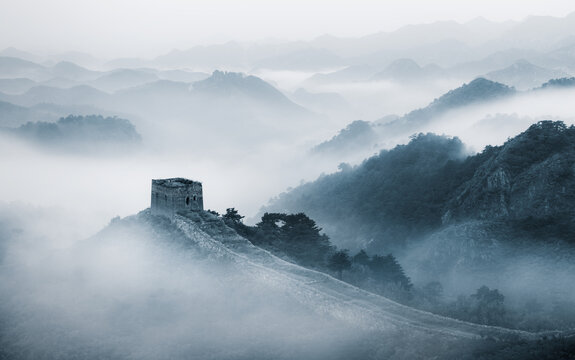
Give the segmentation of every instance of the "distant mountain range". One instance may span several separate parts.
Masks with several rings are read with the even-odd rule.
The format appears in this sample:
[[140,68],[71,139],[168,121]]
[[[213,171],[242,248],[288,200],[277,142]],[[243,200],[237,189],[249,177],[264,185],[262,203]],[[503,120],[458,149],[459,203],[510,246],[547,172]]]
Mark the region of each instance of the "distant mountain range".
[[[128,108],[122,105],[122,101],[129,97],[131,101],[138,101],[138,97],[177,95],[186,98],[190,101],[195,97],[204,97],[217,98],[223,101],[227,98],[242,99],[264,104],[269,107],[280,106],[283,110],[290,109],[294,111],[305,112],[306,110],[290,101],[286,96],[269,84],[254,76],[246,76],[239,73],[215,71],[210,77],[193,83],[188,83],[164,80],[159,80],[155,74],[142,71],[128,70],[120,70],[105,75],[90,83],[100,88],[114,89],[123,88],[115,94],[107,93],[89,85],[80,85],[65,89],[47,86],[34,86],[21,94],[0,94],[0,100],[23,106],[31,106],[43,103],[48,103],[62,105],[88,105],[110,109],[126,110]],[[20,79],[15,81],[5,81],[7,87],[19,86],[23,88],[35,83]]]
[[410,59],[398,59],[393,62],[384,70],[373,75],[372,80],[389,80],[401,82],[423,82],[428,81],[433,78],[436,78],[444,74],[443,69],[436,65],[428,65],[422,68],[414,61]]
[[[12,94],[0,93],[0,99],[5,105],[0,108],[0,126],[17,126],[29,121],[53,121],[63,115],[75,114],[73,107],[82,111],[78,114],[121,114],[135,120],[139,129],[143,129],[143,136],[147,138],[157,138],[158,132],[167,132],[176,131],[183,136],[183,132],[171,127],[164,126],[157,120],[166,117],[182,119],[181,126],[187,129],[204,133],[204,137],[190,144],[200,147],[216,138],[229,144],[234,142],[248,143],[254,146],[278,136],[292,136],[306,129],[320,127],[319,116],[292,101],[281,92],[268,83],[259,78],[238,73],[217,71],[207,78],[191,83],[163,80],[158,80],[158,74],[141,71],[123,70],[105,75],[92,82],[102,87],[124,87],[130,82],[133,86],[118,90],[111,94],[87,85],[74,86],[69,88],[60,88],[44,86],[35,86],[21,94]],[[45,111],[30,110],[44,104],[50,104],[59,108],[43,119],[41,114]],[[246,128],[254,129],[246,137],[238,138],[236,135],[239,130]],[[59,111],[67,108],[71,111],[66,114]],[[87,107],[95,110],[91,112],[81,109]],[[14,105],[11,109],[8,104]]]
[[512,86],[519,90],[526,90],[535,88],[552,79],[568,77],[568,74],[562,71],[548,69],[534,65],[525,60],[520,60],[509,66],[503,69],[490,72],[484,75],[485,78],[494,81],[506,84],[507,85]]
[[518,57],[508,58],[510,62],[489,68],[479,68],[468,76],[474,77],[505,67],[522,58],[539,66],[550,68],[566,67],[574,71],[572,48],[575,35],[575,12],[563,18],[540,16],[533,16],[521,21],[493,22],[480,18],[464,23],[444,21],[429,24],[407,25],[395,31],[377,33],[357,38],[340,38],[328,35],[321,36],[311,41],[250,43],[229,42],[205,46],[197,46],[183,50],[175,50],[152,59],[120,59],[104,62],[82,53],[70,53],[58,54],[51,57],[43,57],[13,48],[7,48],[0,52],[1,56],[15,57],[38,63],[70,61],[87,66],[98,64],[103,68],[137,68],[146,67],[169,68],[189,68],[212,72],[216,68],[250,70],[254,68],[284,69],[310,71],[356,65],[368,65],[381,69],[398,59],[409,58],[422,65],[435,64],[445,69],[465,64],[470,65],[480,60],[507,49],[524,52]]
[[373,75],[377,73],[377,69],[368,65],[352,65],[333,72],[323,73],[316,73],[305,81],[312,84],[318,84],[349,83],[367,81],[371,79]]
[[35,63],[17,58],[11,57],[0,57],[0,78],[25,78],[37,81],[44,81],[49,79],[51,75],[48,69]]
[[279,104],[289,106],[294,106],[288,98],[270,84],[254,76],[249,76],[239,73],[218,71],[214,71],[212,75],[207,79],[196,82],[192,85],[193,92],[204,95],[205,94],[214,95],[220,97],[235,97],[239,96],[273,104]]
[[358,126],[352,126],[340,132],[340,134],[314,148],[314,153],[336,154],[345,158],[346,152],[353,149],[364,155],[368,155],[384,143],[398,136],[407,137],[418,131],[446,112],[472,105],[488,103],[492,101],[504,99],[516,94],[515,90],[505,85],[482,78],[477,78],[469,83],[448,92],[436,99],[424,108],[414,110],[400,117],[387,118],[383,121],[377,121],[368,126],[364,123],[353,123]]

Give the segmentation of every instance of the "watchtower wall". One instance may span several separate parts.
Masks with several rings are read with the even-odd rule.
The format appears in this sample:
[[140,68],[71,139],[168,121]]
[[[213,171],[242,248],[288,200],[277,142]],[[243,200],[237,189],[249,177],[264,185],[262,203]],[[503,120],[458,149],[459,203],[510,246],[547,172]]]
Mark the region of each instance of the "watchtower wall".
[[156,179],[152,180],[151,204],[151,212],[155,215],[161,215],[172,216],[178,212],[197,211],[203,210],[203,195],[201,182],[194,181],[182,178],[171,178],[169,179]]

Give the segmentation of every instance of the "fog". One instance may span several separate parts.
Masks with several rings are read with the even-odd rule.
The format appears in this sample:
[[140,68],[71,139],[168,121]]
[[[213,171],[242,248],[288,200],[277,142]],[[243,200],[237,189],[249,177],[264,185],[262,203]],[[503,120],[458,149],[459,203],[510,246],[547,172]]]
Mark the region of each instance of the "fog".
[[[29,0],[5,6],[0,19],[2,26],[0,48],[19,45],[30,51],[63,52],[73,49],[107,57],[155,56],[161,52],[167,52],[175,48],[184,48],[192,44],[208,44],[232,40],[247,41],[271,39],[307,40],[327,33],[345,37],[360,36],[381,31],[391,31],[407,24],[424,23],[441,20],[455,20],[463,22],[482,16],[496,21],[519,20],[533,14],[561,16],[572,10],[571,3],[559,0],[541,2],[536,0],[524,1],[520,7],[513,1],[505,1],[503,6],[495,2],[475,1],[470,6],[447,0],[436,1],[432,4],[422,0],[374,2],[370,1],[353,2],[337,1],[329,4],[329,8],[321,1],[311,3],[281,1],[270,4],[256,0],[238,4],[229,0],[184,2],[175,0],[163,2],[135,2],[131,0],[88,2],[81,5],[69,0],[59,0],[48,4],[42,1]],[[31,14],[31,7],[37,10]]]
[[[182,177],[202,182],[204,208],[225,214],[228,207],[238,209],[245,225],[255,225],[270,200],[327,174],[351,172],[371,156],[409,142],[420,132],[459,137],[464,144],[465,155],[475,155],[489,145],[499,146],[540,120],[558,120],[575,125],[573,48],[575,17],[566,1],[483,2],[423,1],[276,3],[219,1],[140,3],[129,1],[78,4],[67,0],[46,3],[29,0],[6,6],[0,17],[0,357],[30,359],[79,358],[141,359],[178,358],[218,359],[439,358],[459,358],[485,346],[478,338],[535,340],[532,334],[465,323],[474,319],[455,317],[452,302],[486,285],[503,293],[509,308],[520,313],[532,299],[544,308],[535,320],[522,318],[515,329],[530,331],[565,329],[575,323],[569,304],[574,304],[572,246],[559,241],[551,244],[536,238],[512,246],[502,237],[489,235],[487,222],[440,227],[408,241],[403,249],[380,243],[381,256],[392,249],[414,285],[400,306],[394,293],[377,293],[378,286],[362,288],[328,268],[302,269],[287,253],[241,252],[236,233],[217,218],[196,225],[191,236],[171,219],[149,216],[151,179]],[[531,88],[519,91],[488,81],[461,92],[473,79],[495,73],[502,79],[525,79]],[[427,283],[441,281],[444,299],[433,308],[417,302]],[[326,259],[345,247],[357,251],[380,239],[343,239],[334,236]],[[331,194],[328,209],[319,209],[321,200],[311,193],[312,210],[340,213],[352,204],[341,204],[342,193]],[[222,242],[233,259],[219,257],[215,246],[201,245],[208,238]],[[386,215],[382,203],[367,210],[378,221]],[[360,195],[374,178],[350,185]],[[364,265],[358,276],[367,284],[373,281]],[[567,320],[556,325],[549,321],[563,314]],[[348,232],[363,234],[371,224]],[[478,323],[505,327],[511,323]],[[318,228],[333,229],[318,221]]]
[[[161,358],[197,358],[224,359],[317,357],[322,358],[344,358],[358,346],[360,339],[368,335],[302,304],[283,290],[254,277],[235,264],[211,260],[206,255],[162,231],[130,220],[116,221],[115,225],[86,240],[78,241],[74,230],[83,230],[82,223],[66,224],[55,222],[48,228],[43,222],[60,218],[54,210],[1,204],[0,221],[2,228],[0,291],[1,295],[3,354],[12,358],[57,358],[61,357],[154,359]],[[62,238],[68,239],[67,244],[62,245]]]
[[95,224],[89,229],[94,232],[113,217],[130,215],[149,206],[151,179],[182,176],[204,182],[205,207],[221,212],[230,207],[235,207],[247,215],[254,214],[273,195],[283,191],[289,186],[297,185],[306,173],[312,178],[320,174],[314,164],[300,163],[292,149],[277,147],[269,149],[260,156],[245,157],[240,155],[236,158],[208,157],[204,151],[180,153],[176,150],[159,155],[147,153],[123,157],[92,157],[45,153],[40,149],[31,150],[24,145],[13,141],[2,141],[3,155],[2,166],[5,172],[1,197],[5,201],[18,201],[32,205],[62,207],[79,216],[92,220]]
[[[573,247],[560,241],[549,243],[534,243],[512,233],[504,234],[491,233],[489,227],[484,227],[478,222],[470,222],[457,225],[450,229],[426,237],[406,251],[402,261],[413,281],[422,285],[432,281],[440,281],[444,289],[445,297],[452,300],[463,294],[470,294],[483,285],[500,290],[506,297],[506,302],[512,307],[520,308],[530,301],[536,301],[543,305],[546,311],[550,311],[558,304],[575,302],[575,291],[570,285],[574,280]],[[571,312],[564,316],[573,316]],[[475,231],[479,231],[474,235],[470,235]]]
[[568,124],[575,124],[575,114],[568,104],[575,94],[574,90],[555,90],[557,91],[534,92],[519,94],[509,99],[498,101],[485,105],[469,106],[459,110],[453,110],[441,116],[428,125],[421,128],[423,132],[431,132],[453,136],[457,136],[469,147],[471,152],[481,152],[486,145],[498,146],[503,144],[507,139],[515,136],[522,132],[532,124],[542,120],[560,120]]

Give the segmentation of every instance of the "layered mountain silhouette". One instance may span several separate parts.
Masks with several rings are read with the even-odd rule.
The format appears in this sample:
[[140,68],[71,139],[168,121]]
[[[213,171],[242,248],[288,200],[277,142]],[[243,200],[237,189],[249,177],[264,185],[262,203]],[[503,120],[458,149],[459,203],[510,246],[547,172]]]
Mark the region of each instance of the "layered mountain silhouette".
[[[365,155],[369,154],[380,144],[385,143],[398,136],[406,137],[418,131],[449,111],[463,108],[469,106],[490,103],[488,102],[504,99],[516,94],[515,90],[506,85],[482,78],[478,78],[468,83],[448,92],[436,99],[424,108],[414,110],[400,117],[387,117],[375,122],[371,123],[371,128],[365,126],[355,127],[353,132],[343,130],[332,139],[317,146],[313,151],[329,153],[334,151],[340,155],[344,155],[346,150],[354,149]],[[373,133],[378,134],[373,137]]]
[[378,251],[385,249],[401,249],[407,244],[449,225],[472,220],[485,221],[502,221],[503,226],[515,226],[517,231],[525,232],[535,239],[557,239],[571,243],[575,237],[575,230],[570,220],[575,213],[572,205],[575,194],[574,168],[575,160],[575,128],[566,126],[561,122],[541,121],[499,147],[487,147],[482,153],[467,157],[462,143],[457,139],[428,134],[415,137],[409,144],[400,146],[368,159],[358,166],[325,176],[283,194],[267,207],[267,211],[305,212],[318,221],[335,242],[346,246],[365,247]]
[[[288,359],[309,357],[343,359],[351,356],[377,360],[380,354],[392,353],[395,359],[421,359],[449,354],[459,359],[475,347],[485,346],[485,339],[503,339],[522,346],[536,345],[552,333],[533,333],[468,323],[417,310],[347,284],[328,275],[287,262],[252,244],[211,213],[203,212],[186,213],[169,218],[154,215],[147,209],[135,215],[116,219],[94,236],[64,251],[53,251],[41,264],[50,269],[41,274],[42,280],[57,277],[60,291],[73,290],[79,312],[51,304],[60,297],[59,292],[46,292],[41,307],[28,300],[32,296],[26,291],[37,277],[27,274],[27,268],[18,262],[12,263],[3,282],[13,290],[10,297],[0,305],[2,311],[13,310],[3,316],[4,323],[9,325],[1,334],[6,338],[19,340],[7,342],[0,350],[1,355],[13,358],[23,353],[34,355],[44,352],[44,344],[58,344],[58,354],[65,357],[82,352],[82,356],[95,357],[113,353],[118,345],[136,355],[160,354],[174,359],[208,355],[211,359],[228,359],[231,353],[236,357]],[[149,335],[175,326],[179,331],[172,331],[165,341],[143,342]],[[97,328],[76,326],[76,319],[98,323]],[[47,327],[58,331],[41,331],[35,337],[25,336],[31,331]],[[13,281],[19,281],[22,287],[15,287]],[[305,335],[293,337],[294,331]],[[33,317],[35,321],[21,321]]]
[[0,78],[27,78],[36,81],[43,81],[49,79],[51,75],[48,69],[36,63],[13,57],[0,57]]
[[375,74],[372,78],[374,80],[388,80],[402,82],[402,83],[409,82],[423,82],[442,75],[443,73],[443,69],[436,65],[428,65],[424,67],[419,66],[416,62],[411,59],[397,59],[382,71]]
[[519,60],[510,66],[503,69],[490,72],[484,75],[485,78],[494,81],[512,86],[519,90],[523,90],[532,89],[540,86],[551,79],[562,78],[568,76],[565,72],[547,69],[539,66],[534,65],[525,60]]

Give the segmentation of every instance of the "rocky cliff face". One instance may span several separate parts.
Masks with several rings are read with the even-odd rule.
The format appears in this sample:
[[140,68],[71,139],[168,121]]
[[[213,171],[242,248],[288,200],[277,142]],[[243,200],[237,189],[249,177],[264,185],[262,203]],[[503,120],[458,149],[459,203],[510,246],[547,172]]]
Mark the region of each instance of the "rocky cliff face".
[[460,187],[448,204],[443,220],[444,224],[451,223],[471,218],[492,220],[503,219],[518,221],[529,219],[537,220],[546,219],[573,219],[575,214],[574,204],[575,196],[575,128],[569,128],[559,122],[543,121],[532,126],[525,132],[510,140],[501,147],[488,149],[492,154],[477,170],[472,178]]
[[503,224],[517,236],[539,240],[557,239],[572,243],[575,235],[575,127],[567,127],[563,122],[541,121],[499,147],[488,147],[481,153],[464,159],[460,140],[430,135],[417,136],[407,145],[400,146],[366,160],[355,168],[322,177],[282,195],[267,207],[266,212],[304,212],[316,220],[336,245],[353,249],[365,248],[373,252],[400,251],[407,243],[415,243],[447,226],[473,221],[495,221]]

